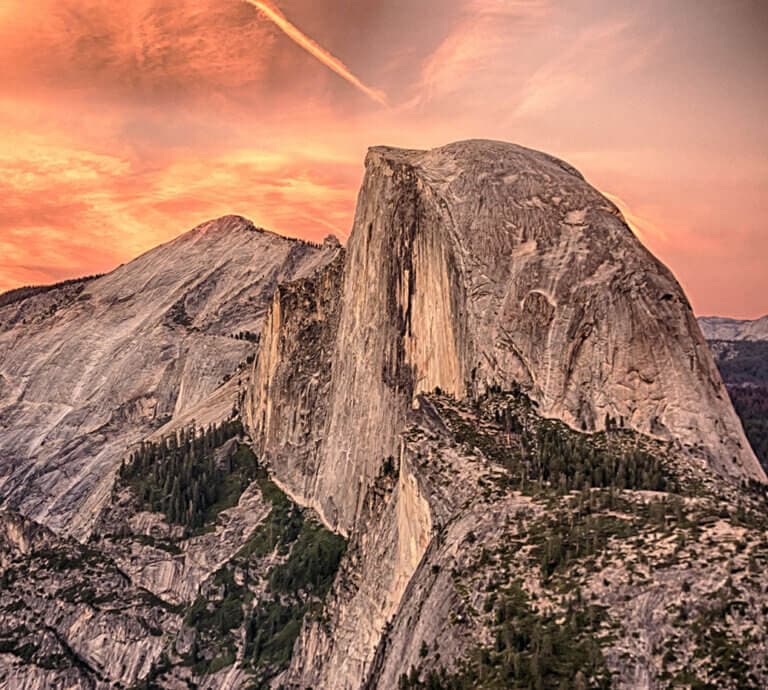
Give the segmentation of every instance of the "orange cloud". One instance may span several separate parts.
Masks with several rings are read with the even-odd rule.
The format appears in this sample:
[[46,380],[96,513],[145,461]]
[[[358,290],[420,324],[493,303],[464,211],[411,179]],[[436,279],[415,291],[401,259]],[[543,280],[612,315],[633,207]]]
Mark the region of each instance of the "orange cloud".
[[603,195],[611,201],[618,207],[627,223],[640,240],[647,244],[651,240],[666,240],[668,235],[661,229],[652,221],[647,218],[641,216],[631,210],[626,202],[619,196],[608,192],[604,190],[600,190]]
[[463,6],[463,15],[423,64],[419,80],[415,87],[415,102],[423,104],[431,100],[462,92],[468,88],[482,88],[490,76],[495,80],[501,70],[507,78],[514,77],[517,65],[500,59],[501,55],[509,49],[511,36],[518,38],[546,20],[552,11],[550,0],[470,0]]
[[253,219],[257,224],[291,235],[320,240],[332,229],[345,239],[354,204],[359,165],[346,165],[337,159],[303,158],[297,154],[276,154],[244,150],[231,151],[214,158],[181,157],[162,167],[143,169],[134,161],[64,146],[42,145],[35,140],[0,143],[0,291],[22,284],[51,282],[66,277],[106,270],[210,218],[236,211]]
[[12,3],[0,30],[0,61],[14,65],[14,69],[1,71],[0,85],[30,92],[73,90],[72,95],[90,94],[99,101],[119,99],[124,101],[138,98],[145,102],[167,103],[180,98],[209,98],[217,93],[242,88],[253,89],[265,79],[274,36],[262,23],[248,21],[248,13],[240,4],[207,0],[179,2],[171,0],[133,0],[116,13],[114,3],[107,0],[40,0],[30,4]]

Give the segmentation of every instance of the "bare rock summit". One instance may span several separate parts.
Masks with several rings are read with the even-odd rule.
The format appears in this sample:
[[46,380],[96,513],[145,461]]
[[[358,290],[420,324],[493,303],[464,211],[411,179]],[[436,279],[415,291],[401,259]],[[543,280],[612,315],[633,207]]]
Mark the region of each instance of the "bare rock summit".
[[111,490],[114,472],[130,447],[175,418],[206,423],[227,417],[237,399],[237,387],[228,386],[211,401],[211,397],[250,355],[277,283],[311,273],[337,253],[338,247],[319,247],[261,230],[241,216],[227,216],[203,224],[103,276],[83,282],[70,282],[0,307],[0,505],[18,511],[56,530],[84,537]]
[[[383,457],[398,455],[399,435],[417,395],[438,389],[463,400],[493,389],[520,385],[544,416],[561,419],[575,429],[592,432],[613,423],[688,448],[695,457],[726,478],[766,480],[750,447],[683,291],[669,270],[641,245],[616,208],[569,165],[548,155],[501,141],[471,140],[424,151],[379,147],[370,149],[344,265],[338,269],[338,296],[330,296],[329,278],[315,280],[321,291],[305,286],[312,297],[293,307],[276,296],[253,377],[247,414],[262,451],[275,462],[277,476],[342,531],[350,530]],[[310,357],[297,336],[311,326],[322,347]],[[293,362],[318,360],[302,380]]]
[[107,275],[0,295],[0,688],[267,688],[342,690],[419,690],[425,688],[580,687],[654,690],[671,685],[728,688],[768,687],[768,608],[763,574],[768,566],[768,490],[683,291],[673,277],[636,239],[617,210],[565,162],[515,145],[469,140],[429,151],[371,148],[348,247],[331,237],[321,244],[281,238],[235,215],[211,221]]

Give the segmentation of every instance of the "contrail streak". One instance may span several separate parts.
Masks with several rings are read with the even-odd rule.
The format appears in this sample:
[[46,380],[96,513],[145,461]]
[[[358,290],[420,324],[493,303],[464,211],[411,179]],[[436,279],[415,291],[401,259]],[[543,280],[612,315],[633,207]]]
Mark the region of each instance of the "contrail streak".
[[387,106],[387,99],[384,92],[367,86],[346,67],[343,62],[334,56],[306,35],[294,25],[274,6],[270,3],[259,0],[245,0],[258,9],[284,33],[297,44],[318,60],[370,98],[381,105]]

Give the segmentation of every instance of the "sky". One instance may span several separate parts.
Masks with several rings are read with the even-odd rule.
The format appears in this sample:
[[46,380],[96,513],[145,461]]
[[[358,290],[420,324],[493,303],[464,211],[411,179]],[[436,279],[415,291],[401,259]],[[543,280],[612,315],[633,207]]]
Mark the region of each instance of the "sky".
[[573,163],[591,183],[619,204],[641,240],[673,270],[698,313],[755,318],[768,310],[768,2],[755,0],[248,0],[0,0],[0,290],[106,271],[208,219],[235,212],[281,234],[317,240],[331,233],[348,238],[366,149],[374,144],[427,148],[467,138],[501,139],[545,151]]

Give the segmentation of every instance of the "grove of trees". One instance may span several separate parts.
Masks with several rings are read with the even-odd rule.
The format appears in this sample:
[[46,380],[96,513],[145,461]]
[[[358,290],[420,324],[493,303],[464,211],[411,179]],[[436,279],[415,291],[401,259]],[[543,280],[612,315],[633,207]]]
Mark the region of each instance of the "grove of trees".
[[131,486],[144,509],[164,514],[168,522],[194,529],[201,528],[220,510],[234,504],[242,492],[255,477],[259,465],[251,453],[240,452],[234,445],[228,452],[217,452],[227,441],[243,434],[240,420],[229,420],[220,424],[201,429],[190,427],[157,442],[144,442],[121,466],[119,473],[121,481]]

